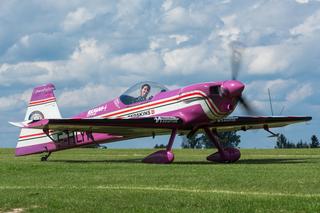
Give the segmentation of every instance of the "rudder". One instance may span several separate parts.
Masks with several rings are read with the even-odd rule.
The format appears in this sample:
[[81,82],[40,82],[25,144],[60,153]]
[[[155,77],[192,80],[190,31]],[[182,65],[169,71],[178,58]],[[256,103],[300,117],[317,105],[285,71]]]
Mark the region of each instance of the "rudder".
[[[34,88],[32,94],[26,113],[25,120],[36,120],[54,118],[61,118],[61,116],[56,100],[54,93],[55,87],[53,84],[46,84]],[[34,129],[22,128],[20,134],[16,149],[16,156],[26,155],[31,154],[44,152],[53,150],[55,147],[54,143],[51,140],[42,130]]]

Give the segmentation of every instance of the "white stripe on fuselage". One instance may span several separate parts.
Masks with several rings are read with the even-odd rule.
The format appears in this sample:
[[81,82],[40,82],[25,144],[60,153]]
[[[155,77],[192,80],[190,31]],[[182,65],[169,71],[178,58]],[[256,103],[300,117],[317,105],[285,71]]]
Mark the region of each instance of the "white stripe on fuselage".
[[[222,113],[210,98],[206,98],[206,94],[201,91],[196,90],[196,91],[189,92],[178,95],[163,99],[152,102],[150,102],[135,106],[126,108],[119,110],[110,112],[100,115],[93,117],[94,118],[102,118],[100,117],[107,118],[127,118],[127,115],[133,113],[146,110],[159,110],[154,114],[167,113],[171,111],[178,110],[194,105],[195,101],[191,101],[188,103],[182,104],[185,102],[197,98],[197,101],[201,100],[202,102],[195,103],[201,105],[203,110],[210,119],[218,119],[222,117],[226,116],[225,113]],[[199,93],[203,96],[197,94],[183,98],[178,97],[189,95],[193,93]],[[211,103],[214,108],[209,107]],[[192,105],[189,104],[192,103]]]
[[[200,91],[191,91],[193,92],[184,93],[179,95],[164,99],[158,101],[144,104],[133,107],[130,107],[134,110],[129,109],[131,108],[127,108],[116,111],[111,112],[101,115],[93,117],[96,118],[123,118],[144,117],[157,116],[157,115],[183,109],[189,107],[200,105],[203,111],[208,117],[208,118],[212,120],[219,119],[226,116],[224,115],[218,115],[215,110],[219,112],[217,107],[215,105],[210,99],[205,99],[206,95]],[[45,143],[51,142],[51,139],[44,135],[45,136],[40,138],[34,137],[36,138],[29,138],[32,140],[27,140],[19,142],[17,148]],[[197,94],[180,99],[177,97],[191,94],[196,92],[200,93],[204,96]],[[153,113],[147,114],[149,113],[142,113],[148,111],[152,111],[153,109]],[[162,104],[162,102],[170,99],[174,100],[166,102]],[[209,100],[211,104],[215,109],[210,108]],[[139,116],[139,112],[141,112],[141,116]],[[118,115],[111,116],[116,113]],[[151,104],[153,106],[147,106]],[[135,110],[134,108],[140,108]],[[155,104],[158,102],[158,105]],[[127,112],[129,110],[131,111]]]

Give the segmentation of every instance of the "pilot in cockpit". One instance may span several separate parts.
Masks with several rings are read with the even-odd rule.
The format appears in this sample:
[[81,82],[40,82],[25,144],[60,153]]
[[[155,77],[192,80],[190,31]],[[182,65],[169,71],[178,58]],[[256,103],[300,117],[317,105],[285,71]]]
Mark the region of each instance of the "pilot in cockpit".
[[141,87],[140,93],[140,97],[139,95],[135,100],[135,102],[141,102],[147,100],[147,97],[151,89],[150,85],[148,84],[143,84]]
[[155,97],[154,96],[159,94],[162,92],[166,92],[167,90],[164,86],[154,82],[143,82],[135,84],[131,87],[120,96],[119,98],[122,103],[126,105],[129,105],[137,103],[143,103],[151,100]]

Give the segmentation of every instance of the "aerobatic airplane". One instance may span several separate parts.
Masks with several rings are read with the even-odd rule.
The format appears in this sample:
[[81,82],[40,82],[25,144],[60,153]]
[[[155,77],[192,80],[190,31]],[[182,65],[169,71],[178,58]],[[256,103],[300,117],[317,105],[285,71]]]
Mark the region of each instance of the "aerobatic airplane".
[[[281,127],[298,122],[305,122],[311,120],[311,117],[284,116],[253,116],[253,109],[243,96],[244,84],[235,79],[239,68],[239,61],[232,59],[232,80],[194,84],[169,91],[164,85],[152,82],[144,82],[136,84],[121,95],[112,100],[69,118],[61,118],[53,91],[55,88],[53,84],[42,85],[34,88],[24,121],[10,123],[22,128],[16,148],[16,156],[20,156],[41,153],[47,153],[40,160],[46,160],[52,152],[93,144],[107,143],[131,139],[161,135],[170,135],[169,141],[165,150],[156,151],[142,160],[146,163],[171,163],[174,159],[172,147],[176,134],[183,135],[190,137],[198,132],[204,132],[219,151],[208,156],[206,160],[217,162],[236,162],[240,157],[240,151],[235,148],[224,148],[219,141],[218,132],[263,129],[276,136],[269,128]],[[229,116],[235,109],[239,102],[248,113],[248,116]]]

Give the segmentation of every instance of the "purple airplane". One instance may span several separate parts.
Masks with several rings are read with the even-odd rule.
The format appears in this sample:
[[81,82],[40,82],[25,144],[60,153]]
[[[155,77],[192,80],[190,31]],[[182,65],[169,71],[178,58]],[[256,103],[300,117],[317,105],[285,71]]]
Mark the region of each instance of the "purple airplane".
[[136,84],[119,97],[70,118],[61,118],[53,91],[55,87],[51,84],[36,87],[33,91],[24,122],[10,123],[22,128],[16,149],[16,156],[26,155],[47,152],[48,154],[41,159],[45,161],[52,152],[92,144],[108,143],[123,140],[160,135],[171,135],[166,150],[160,150],[146,157],[142,162],[153,163],[170,163],[175,159],[172,150],[172,146],[176,134],[191,136],[199,131],[204,131],[219,151],[207,157],[208,161],[225,162],[236,162],[240,157],[240,151],[235,148],[223,148],[220,143],[217,134],[219,132],[258,129],[264,129],[270,132],[269,128],[280,127],[293,123],[309,121],[312,117],[284,117],[272,116],[268,117],[246,116],[228,117],[234,110],[239,101],[250,112],[252,110],[242,96],[244,86],[241,82],[234,80],[229,81],[200,83],[173,90],[169,90],[159,84],[152,82],[144,82]]
[[[282,116],[252,116],[255,112],[243,96],[244,84],[236,80],[239,67],[239,52],[234,51],[232,57],[232,80],[202,83],[191,85],[177,89],[171,90],[157,83],[151,82],[138,83],[116,98],[70,118],[61,118],[53,91],[55,88],[53,84],[48,84],[34,88],[24,121],[11,124],[22,128],[16,148],[16,156],[20,156],[41,153],[47,153],[40,160],[46,160],[52,152],[93,144],[107,143],[131,139],[161,135],[171,135],[165,150],[156,151],[142,160],[146,163],[171,163],[174,159],[172,147],[176,134],[192,136],[198,132],[205,132],[208,137],[219,151],[208,156],[206,160],[225,163],[236,162],[240,157],[240,151],[235,148],[223,148],[217,134],[221,132],[258,129],[263,129],[275,136],[269,129],[276,127],[282,127],[293,123],[310,121],[312,117]],[[229,116],[235,109],[239,102],[250,116]]]

